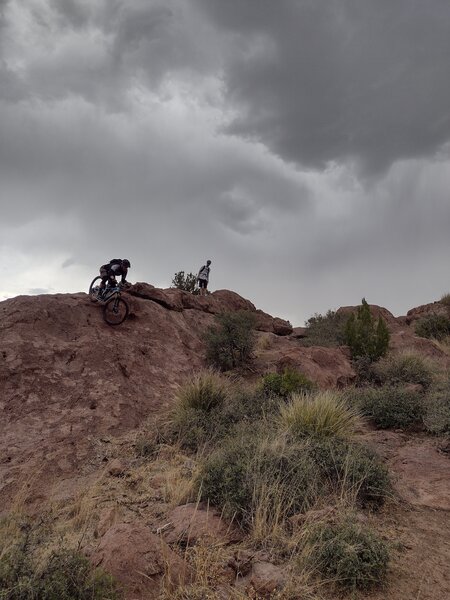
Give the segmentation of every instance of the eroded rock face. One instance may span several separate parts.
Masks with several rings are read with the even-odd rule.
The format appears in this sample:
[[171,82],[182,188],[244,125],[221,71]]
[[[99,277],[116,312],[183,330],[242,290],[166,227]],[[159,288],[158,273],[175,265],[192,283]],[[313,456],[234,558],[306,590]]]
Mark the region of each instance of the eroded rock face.
[[125,589],[125,596],[127,600],[152,600],[160,597],[162,577],[166,579],[165,585],[170,585],[174,588],[179,585],[189,582],[190,574],[188,565],[176,554],[169,547],[161,538],[151,533],[145,525],[121,523],[113,526],[105,533],[91,558],[93,565],[102,568],[113,575]]

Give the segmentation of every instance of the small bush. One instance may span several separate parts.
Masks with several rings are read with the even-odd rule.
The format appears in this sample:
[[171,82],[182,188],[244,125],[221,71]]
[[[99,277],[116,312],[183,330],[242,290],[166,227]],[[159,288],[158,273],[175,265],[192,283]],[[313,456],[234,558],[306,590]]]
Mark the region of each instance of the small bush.
[[387,384],[396,385],[404,383],[418,384],[422,385],[424,389],[428,389],[432,384],[435,371],[435,368],[429,359],[415,352],[406,352],[398,354],[393,354],[381,359],[373,368],[374,373],[382,384]]
[[254,328],[255,324],[255,315],[249,311],[227,312],[216,316],[217,325],[209,329],[206,335],[207,351],[207,360],[214,366],[224,371],[235,368],[244,364],[250,359],[255,345],[256,339]]
[[268,395],[273,395],[286,398],[293,393],[305,392],[313,390],[315,386],[311,380],[301,373],[291,368],[287,368],[281,373],[269,373],[263,376],[262,387],[263,392]]
[[199,295],[199,289],[197,283],[197,276],[192,273],[187,273],[186,275],[184,271],[180,271],[175,273],[173,278],[171,287],[179,289],[186,291],[195,295]]
[[313,395],[301,394],[294,394],[288,404],[281,407],[280,412],[280,423],[282,428],[287,430],[292,437],[297,439],[306,436],[328,437],[330,436],[347,437],[353,434],[359,420],[359,415],[357,411],[346,404],[342,396],[333,391],[322,391]]
[[424,401],[422,395],[418,392],[400,387],[387,386],[380,388],[362,388],[355,391],[353,397],[362,414],[366,416],[372,420],[378,428],[382,429],[401,428],[409,428],[417,425],[421,423],[424,412]]
[[391,493],[391,486],[387,468],[380,460],[376,454],[366,447],[360,444],[347,442],[336,438],[331,438],[320,442],[316,440],[310,446],[310,453],[316,463],[322,477],[328,479],[332,486],[342,490],[353,496],[363,506],[371,506],[375,508],[383,504],[386,498]]
[[345,339],[344,333],[347,316],[330,310],[325,315],[315,314],[307,320],[305,324],[306,330],[306,338],[301,340],[301,345],[306,346],[313,346],[336,347],[345,343]]
[[213,453],[203,465],[199,480],[202,498],[222,508],[227,518],[233,518],[244,526],[250,526],[258,509],[263,501],[267,511],[273,513],[277,512],[280,519],[305,509],[316,498],[317,488],[317,480],[314,462],[300,446],[293,444],[286,445],[283,441],[271,441],[260,427],[249,434],[248,428],[242,428],[239,434],[224,440],[220,448]]
[[438,435],[450,435],[450,392],[447,390],[434,393],[427,400],[424,418],[424,423],[426,428],[430,433]]
[[376,323],[370,311],[370,307],[363,297],[362,305],[358,307],[357,312],[352,314],[347,321],[345,329],[345,342],[349,346],[353,359],[359,359],[366,356],[371,362],[375,361],[386,354],[389,344],[390,335],[384,320],[380,317]]
[[442,296],[439,302],[445,306],[450,309],[450,293],[447,293]]
[[430,315],[417,321],[415,327],[415,331],[418,336],[433,339],[433,338],[440,341],[450,335],[450,318],[444,315]]
[[15,547],[2,555],[0,569],[0,598],[11,600],[101,600],[107,599],[114,600],[122,597],[112,577],[98,570],[94,570],[88,560],[77,552],[70,550],[61,550],[53,553],[48,557],[43,565],[38,565],[38,561],[32,561],[27,543]]
[[389,554],[387,546],[376,534],[369,531],[365,531],[355,525],[345,524],[322,526],[316,534],[312,558],[314,562],[325,577],[332,580],[341,587],[351,590],[368,590],[381,584],[385,581],[389,559]]
[[[216,374],[211,378],[211,372],[204,372],[186,382],[186,386],[180,386],[176,398],[176,402],[165,428],[166,437],[173,441],[177,440],[185,449],[196,451],[207,445],[211,447],[218,443],[232,432],[235,425],[241,422],[246,423],[252,428],[254,422],[265,416],[276,413],[279,407],[280,398],[264,394],[259,390],[255,390],[236,383],[232,384],[221,375]],[[204,381],[210,382],[207,386]]]

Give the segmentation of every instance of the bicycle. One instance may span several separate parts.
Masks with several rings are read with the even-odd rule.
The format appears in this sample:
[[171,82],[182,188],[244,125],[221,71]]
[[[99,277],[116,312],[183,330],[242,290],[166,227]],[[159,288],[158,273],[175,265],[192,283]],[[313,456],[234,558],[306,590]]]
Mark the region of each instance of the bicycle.
[[120,284],[110,285],[102,289],[99,285],[102,277],[97,275],[91,283],[89,289],[89,297],[92,302],[98,302],[103,304],[103,317],[106,323],[113,326],[119,325],[125,321],[129,313],[129,305],[121,296],[121,288]]

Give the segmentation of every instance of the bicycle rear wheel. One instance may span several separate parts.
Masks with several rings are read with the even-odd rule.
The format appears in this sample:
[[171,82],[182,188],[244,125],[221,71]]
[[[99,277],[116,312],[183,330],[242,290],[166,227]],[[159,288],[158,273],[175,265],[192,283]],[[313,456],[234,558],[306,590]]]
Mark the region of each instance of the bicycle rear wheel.
[[129,307],[127,303],[122,298],[112,297],[103,307],[103,313],[104,319],[108,324],[113,326],[122,324],[127,317],[129,313]]
[[89,296],[91,301],[94,302],[98,302],[99,298],[98,299],[98,294],[100,289],[99,285],[102,278],[101,276],[98,276],[94,278],[89,287]]

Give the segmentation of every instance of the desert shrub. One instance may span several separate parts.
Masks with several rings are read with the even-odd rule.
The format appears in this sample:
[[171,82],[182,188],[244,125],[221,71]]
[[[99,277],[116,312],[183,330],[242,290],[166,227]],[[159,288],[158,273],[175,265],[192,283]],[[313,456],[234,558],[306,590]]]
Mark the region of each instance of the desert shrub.
[[342,395],[332,391],[322,391],[312,395],[306,394],[294,394],[289,403],[280,407],[280,424],[283,429],[287,430],[292,437],[297,439],[307,436],[327,437],[331,436],[348,437],[354,432],[359,420],[359,415],[356,409],[348,406]]
[[446,293],[448,294],[444,294],[439,301],[442,304],[448,308],[450,308],[450,293]]
[[221,446],[206,460],[200,473],[199,482],[202,498],[222,508],[227,518],[233,518],[244,526],[249,526],[252,522],[260,504],[263,500],[268,511],[277,512],[283,518],[307,508],[317,495],[317,480],[314,461],[298,444],[287,444],[281,440],[272,442],[260,425],[250,433],[248,428],[244,428],[237,434],[224,440]]
[[354,391],[353,396],[354,401],[362,413],[373,421],[377,427],[381,429],[400,428],[409,428],[417,425],[421,423],[424,412],[424,401],[421,393],[413,390],[409,390],[398,386],[385,386],[380,388],[361,388]]
[[263,376],[262,381],[262,390],[265,394],[278,396],[284,398],[288,398],[292,393],[305,392],[313,390],[315,386],[306,376],[292,368],[285,368],[282,373],[269,373]]
[[351,590],[368,590],[385,582],[389,557],[388,546],[374,533],[349,523],[334,525],[325,525],[319,528],[315,535],[312,559],[314,563],[325,577],[333,581],[341,587]]
[[206,335],[207,351],[207,360],[214,366],[224,371],[232,369],[242,365],[250,359],[255,345],[256,339],[254,328],[255,322],[255,316],[252,312],[241,310],[242,311],[224,313],[215,316],[217,324],[209,329]]
[[444,315],[433,314],[418,320],[415,326],[415,331],[418,336],[428,338],[433,338],[439,340],[443,339],[450,335],[450,318]]
[[378,456],[368,448],[355,442],[351,443],[337,438],[331,438],[321,441],[315,440],[310,446],[309,451],[321,473],[321,477],[326,478],[332,486],[347,492],[352,496],[363,506],[371,506],[375,508],[383,504],[386,498],[391,492],[391,486],[387,468],[380,460]]
[[164,428],[164,435],[171,441],[178,441],[184,449],[195,451],[207,445],[211,447],[230,434],[237,423],[245,422],[250,426],[264,416],[275,414],[278,410],[280,401],[278,397],[267,395],[258,390],[237,383],[232,384],[221,375],[202,372],[180,387],[177,393],[174,407]]
[[345,343],[344,338],[344,333],[347,316],[330,310],[324,315],[316,313],[305,322],[306,332],[306,338],[301,340],[302,346],[315,346],[336,347]]
[[373,366],[373,370],[379,381],[383,384],[397,385],[402,383],[421,384],[426,390],[432,385],[435,368],[429,359],[415,352],[403,352],[405,353],[393,354],[381,359],[377,364]]
[[171,287],[183,290],[193,294],[198,295],[199,293],[199,289],[197,285],[197,276],[192,273],[187,273],[186,275],[184,271],[180,271],[175,273],[173,278]]
[[370,311],[370,307],[363,297],[362,305],[358,307],[357,312],[350,315],[345,326],[345,342],[349,346],[353,359],[357,359],[363,357],[367,357],[370,361],[374,361],[385,355],[388,349],[390,336],[385,321],[380,317],[376,323]]
[[26,543],[21,543],[2,554],[0,564],[0,598],[7,600],[102,600],[106,598],[114,600],[122,597],[112,577],[98,570],[94,570],[88,559],[77,552],[70,550],[61,550],[50,554],[43,564],[36,560],[32,559],[30,549]]
[[427,400],[425,408],[424,423],[427,430],[431,433],[439,435],[450,435],[450,390],[444,390],[433,393]]

